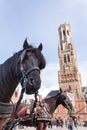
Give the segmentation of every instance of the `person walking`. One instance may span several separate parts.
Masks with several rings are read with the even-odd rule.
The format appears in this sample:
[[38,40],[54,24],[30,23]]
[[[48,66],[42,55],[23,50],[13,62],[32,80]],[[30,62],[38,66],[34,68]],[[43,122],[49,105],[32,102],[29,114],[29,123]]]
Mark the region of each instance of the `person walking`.
[[73,130],[73,118],[70,116],[68,120],[68,128],[69,130]]
[[74,124],[75,128],[79,129],[78,128],[78,123],[77,118],[74,118]]

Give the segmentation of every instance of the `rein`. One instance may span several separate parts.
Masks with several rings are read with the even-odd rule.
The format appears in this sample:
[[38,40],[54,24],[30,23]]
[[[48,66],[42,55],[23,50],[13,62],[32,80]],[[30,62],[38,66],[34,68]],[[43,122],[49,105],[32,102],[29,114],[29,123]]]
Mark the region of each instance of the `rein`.
[[31,112],[29,116],[30,118],[32,114],[34,112],[34,108],[36,108],[36,105],[38,100],[37,99],[38,91],[36,91],[35,95],[35,99],[33,107]]

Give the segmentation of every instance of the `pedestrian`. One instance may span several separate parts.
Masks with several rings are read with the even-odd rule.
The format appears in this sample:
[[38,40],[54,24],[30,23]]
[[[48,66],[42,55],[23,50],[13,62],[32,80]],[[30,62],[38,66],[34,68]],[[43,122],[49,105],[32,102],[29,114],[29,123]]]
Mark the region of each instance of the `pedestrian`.
[[73,118],[70,116],[68,120],[68,128],[69,130],[73,130]]
[[74,124],[75,128],[78,128],[78,123],[77,118],[74,118]]
[[18,125],[16,124],[14,124],[13,130],[17,130],[18,129]]
[[64,121],[63,123],[63,119],[60,119],[60,127],[63,127]]
[[68,121],[69,123],[68,119],[65,119],[65,125],[67,129],[68,127]]
[[59,119],[56,119],[56,127],[60,126]]

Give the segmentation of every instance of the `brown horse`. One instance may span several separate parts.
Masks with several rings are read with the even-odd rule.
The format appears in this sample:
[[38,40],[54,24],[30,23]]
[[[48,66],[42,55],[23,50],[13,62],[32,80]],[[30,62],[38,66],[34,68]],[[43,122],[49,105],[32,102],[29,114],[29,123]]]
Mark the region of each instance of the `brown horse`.
[[31,105],[27,104],[21,104],[19,107],[17,113],[18,111],[19,119],[18,116],[16,116],[12,127],[14,126],[14,124],[18,122],[20,124],[24,126],[28,126],[32,127],[35,126],[37,130],[46,130],[46,128],[48,124],[51,120],[52,119],[52,115],[55,110],[58,106],[59,105],[61,104],[70,111],[70,109],[71,111],[73,107],[71,102],[67,95],[61,91],[57,91],[59,90],[55,91],[51,91],[39,104],[38,106],[37,104],[36,111],[32,114],[34,115],[30,116],[30,111],[32,104]]
[[[66,94],[61,91],[60,92],[58,91],[54,91],[50,92],[47,96],[42,102],[44,101],[46,105],[47,109],[47,110],[51,116],[55,110],[58,106],[58,105],[62,104],[68,111],[69,113],[67,114],[71,114],[70,113],[73,108],[72,104],[70,100]],[[48,121],[45,122],[39,121],[41,122],[38,122],[37,126],[37,130],[46,130],[48,123],[49,125],[49,121],[47,122]],[[54,96],[51,96],[52,95]]]
[[[2,64],[0,66],[0,130],[3,128],[3,123],[6,117],[7,118],[8,118],[12,112],[14,107],[13,104],[10,104],[10,101],[13,94],[18,84],[21,83],[22,87],[22,91],[19,102],[18,102],[17,106],[20,105],[21,100],[23,96],[24,91],[25,92],[30,95],[31,94],[33,94],[37,92],[41,85],[40,70],[44,69],[46,64],[45,59],[42,53],[42,44],[41,44],[36,48],[31,45],[28,44],[27,39],[24,42],[23,47],[24,48],[13,55],[13,56],[8,59]],[[17,107],[16,108],[17,110]]]

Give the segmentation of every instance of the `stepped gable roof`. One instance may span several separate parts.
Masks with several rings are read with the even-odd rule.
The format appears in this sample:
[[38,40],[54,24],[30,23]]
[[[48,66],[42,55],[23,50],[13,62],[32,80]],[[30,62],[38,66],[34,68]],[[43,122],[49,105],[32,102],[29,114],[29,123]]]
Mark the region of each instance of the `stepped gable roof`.
[[52,90],[54,91],[50,91],[45,98],[45,99],[53,97],[59,94],[59,90]]

